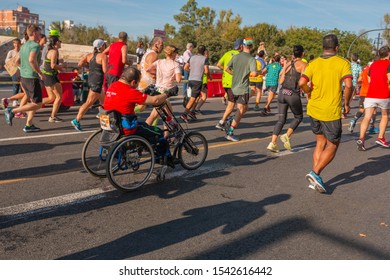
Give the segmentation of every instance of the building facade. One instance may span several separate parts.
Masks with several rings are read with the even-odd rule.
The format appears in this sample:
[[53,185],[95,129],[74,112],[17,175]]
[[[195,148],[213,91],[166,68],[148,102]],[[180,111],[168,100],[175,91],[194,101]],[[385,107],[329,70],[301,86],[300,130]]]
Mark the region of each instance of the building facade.
[[0,28],[6,32],[11,30],[20,33],[18,34],[23,34],[26,28],[30,24],[34,24],[38,25],[41,29],[43,34],[45,31],[45,21],[39,20],[39,15],[34,13],[30,13],[30,10],[27,8],[22,6],[18,6],[16,10],[0,10]]

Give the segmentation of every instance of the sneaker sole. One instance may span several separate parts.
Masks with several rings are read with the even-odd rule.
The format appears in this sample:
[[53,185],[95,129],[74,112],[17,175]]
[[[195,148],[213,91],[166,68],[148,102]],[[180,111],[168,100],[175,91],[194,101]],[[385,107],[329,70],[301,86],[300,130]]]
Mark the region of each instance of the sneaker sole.
[[307,174],[306,177],[307,180],[309,181],[310,185],[314,187],[318,192],[322,193],[326,193],[326,189],[321,186],[317,181],[311,174]]
[[275,150],[267,148],[267,150],[271,151],[269,152],[278,153],[279,151],[280,150]]
[[361,151],[366,151],[366,148],[365,148],[363,143],[359,144],[358,142],[357,144],[358,150]]

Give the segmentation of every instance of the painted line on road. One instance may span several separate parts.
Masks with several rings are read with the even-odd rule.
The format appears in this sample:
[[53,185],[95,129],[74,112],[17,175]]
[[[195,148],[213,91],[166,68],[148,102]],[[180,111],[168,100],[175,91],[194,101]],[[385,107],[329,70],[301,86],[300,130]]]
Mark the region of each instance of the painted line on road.
[[26,140],[42,138],[54,137],[70,135],[73,135],[85,133],[91,133],[97,131],[95,130],[88,130],[86,131],[79,131],[63,133],[52,134],[40,135],[31,136],[19,137],[8,138],[0,139],[0,142],[12,141],[19,140]]

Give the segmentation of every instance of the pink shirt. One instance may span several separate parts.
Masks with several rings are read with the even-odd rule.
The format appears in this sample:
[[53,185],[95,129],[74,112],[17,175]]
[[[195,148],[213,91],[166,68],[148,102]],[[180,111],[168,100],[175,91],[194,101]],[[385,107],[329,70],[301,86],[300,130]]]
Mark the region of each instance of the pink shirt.
[[168,89],[174,86],[176,79],[176,74],[181,74],[181,70],[179,65],[176,61],[164,59],[159,59],[153,63],[153,66],[156,67],[156,86],[160,88],[167,89]]

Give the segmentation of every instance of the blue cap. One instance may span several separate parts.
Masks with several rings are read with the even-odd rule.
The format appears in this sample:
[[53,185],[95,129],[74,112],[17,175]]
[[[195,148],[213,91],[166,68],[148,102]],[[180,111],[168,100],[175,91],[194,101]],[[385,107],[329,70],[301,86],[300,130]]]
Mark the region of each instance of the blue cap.
[[234,49],[237,50],[238,50],[243,43],[243,40],[241,39],[236,39],[236,41],[234,43]]

